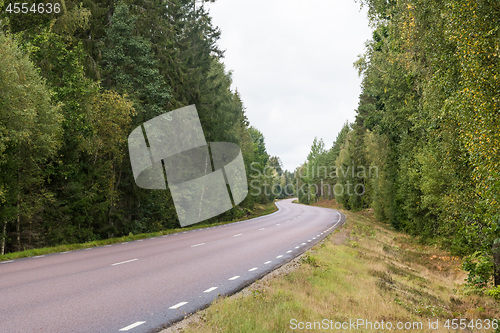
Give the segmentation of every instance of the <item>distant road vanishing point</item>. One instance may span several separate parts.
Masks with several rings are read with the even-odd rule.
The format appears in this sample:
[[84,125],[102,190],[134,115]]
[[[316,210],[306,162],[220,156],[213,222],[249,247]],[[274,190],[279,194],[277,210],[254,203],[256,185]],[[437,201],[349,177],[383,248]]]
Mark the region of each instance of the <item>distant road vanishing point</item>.
[[291,203],[293,199],[276,202],[279,210],[275,213],[250,220],[147,239],[43,256],[22,259],[0,263],[0,332],[17,333],[61,333],[149,332],[158,330],[208,305],[220,295],[227,295],[239,290],[302,253],[343,223],[345,218],[342,214],[335,210]]

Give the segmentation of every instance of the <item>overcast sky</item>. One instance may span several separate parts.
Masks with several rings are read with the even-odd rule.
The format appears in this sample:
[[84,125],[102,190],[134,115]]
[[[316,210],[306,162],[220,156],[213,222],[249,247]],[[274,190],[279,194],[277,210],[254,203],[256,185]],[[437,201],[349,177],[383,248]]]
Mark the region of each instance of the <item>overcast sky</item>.
[[233,71],[233,88],[237,88],[242,97],[250,123],[264,134],[268,154],[280,156],[285,169],[292,171],[304,162],[315,136],[324,139],[326,147],[330,148],[345,121],[353,122],[360,92],[360,79],[353,65],[358,55],[364,52],[364,45],[371,35],[366,13],[354,0],[218,0],[209,6],[214,25],[218,26],[222,33],[219,45],[225,52],[226,69]]

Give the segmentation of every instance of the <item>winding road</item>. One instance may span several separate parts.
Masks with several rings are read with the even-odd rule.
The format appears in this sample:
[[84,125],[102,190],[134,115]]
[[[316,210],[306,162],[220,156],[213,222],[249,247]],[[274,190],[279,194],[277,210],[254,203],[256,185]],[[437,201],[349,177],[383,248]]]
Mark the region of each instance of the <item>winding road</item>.
[[293,204],[291,199],[276,202],[279,210],[272,214],[245,221],[130,242],[9,261],[0,262],[0,332],[11,333],[26,333],[30,332],[51,333],[82,332],[86,333],[125,332],[155,332],[191,313],[207,306],[219,295],[232,294],[299,255],[322,239],[345,220],[337,210]]

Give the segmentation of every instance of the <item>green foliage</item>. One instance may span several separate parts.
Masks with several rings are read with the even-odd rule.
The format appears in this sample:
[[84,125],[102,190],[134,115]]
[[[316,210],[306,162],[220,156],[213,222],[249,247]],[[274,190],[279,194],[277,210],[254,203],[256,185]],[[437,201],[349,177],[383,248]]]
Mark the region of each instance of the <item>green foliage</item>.
[[[494,241],[500,237],[498,218],[500,187],[500,119],[498,115],[500,95],[500,30],[498,23],[500,4],[494,1],[463,1],[449,0],[436,2],[420,0],[393,1],[365,0],[361,3],[367,7],[373,30],[372,40],[367,43],[366,52],[354,63],[363,79],[356,119],[340,144],[333,144],[334,159],[328,161],[323,157],[307,161],[301,169],[305,170],[315,163],[328,167],[335,166],[338,172],[333,184],[345,190],[349,184],[358,183],[365,187],[363,196],[341,193],[336,195],[337,201],[349,209],[373,208],[377,218],[424,240],[439,240],[456,254],[468,256],[480,250],[481,256],[468,257],[465,266],[470,273],[469,282],[481,284],[495,273],[495,283],[500,283],[500,270],[492,271],[487,259],[492,257]],[[358,178],[356,173],[338,171],[349,167],[357,169],[363,166],[377,168],[377,177]]]
[[4,253],[9,231],[15,230],[15,240],[13,244],[16,249],[20,250],[22,241],[27,237],[31,238],[35,244],[40,242],[41,235],[39,215],[43,210],[43,206],[53,198],[52,194],[44,188],[45,182],[43,175],[44,168],[49,158],[54,155],[60,144],[61,124],[62,118],[60,112],[60,108],[52,103],[50,91],[30,60],[22,52],[13,38],[0,32],[0,190],[0,196],[2,203],[0,207],[0,221],[3,230],[1,252]]
[[[196,104],[207,141],[227,141],[239,144],[242,149],[248,177],[259,173],[250,169],[252,161],[260,162],[263,180],[270,177],[272,185],[284,186],[283,173],[276,175],[271,167],[262,135],[250,128],[240,96],[237,91],[231,90],[231,76],[222,63],[222,53],[216,45],[219,34],[203,4],[185,0],[172,0],[167,3],[138,0],[77,2],[68,0],[61,3],[61,12],[56,15],[18,15],[7,17],[2,10],[0,17],[0,29],[15,34],[16,39],[2,35],[1,58],[0,103],[0,230],[3,253],[36,247],[83,242],[177,227],[178,223],[170,192],[144,190],[135,185],[128,156],[127,137],[131,129],[159,114],[190,104]],[[240,206],[212,219],[210,223],[230,220],[248,214],[256,202],[274,200],[273,193],[257,197],[249,196]],[[20,44],[33,63],[18,49],[16,44]],[[16,66],[9,68],[8,61]],[[0,10],[6,4],[2,0]]]
[[482,288],[486,287],[490,283],[493,272],[493,262],[491,256],[483,252],[477,251],[470,255],[466,257],[465,256],[462,266],[464,270],[468,272],[467,283],[472,286],[477,286]]

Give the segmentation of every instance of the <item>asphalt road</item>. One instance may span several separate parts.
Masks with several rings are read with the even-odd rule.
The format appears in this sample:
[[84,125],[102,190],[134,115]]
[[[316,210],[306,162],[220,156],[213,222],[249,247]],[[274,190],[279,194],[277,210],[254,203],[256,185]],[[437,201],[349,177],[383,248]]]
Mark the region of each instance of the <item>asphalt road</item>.
[[323,238],[343,222],[341,214],[334,210],[295,204],[290,199],[277,202],[279,211],[267,216],[240,222],[125,243],[22,259],[0,263],[0,333],[21,333],[38,332],[56,333],[81,332],[89,333],[122,332],[154,332],[182,318],[187,314],[207,306],[218,296],[234,293],[247,285],[302,253]]

